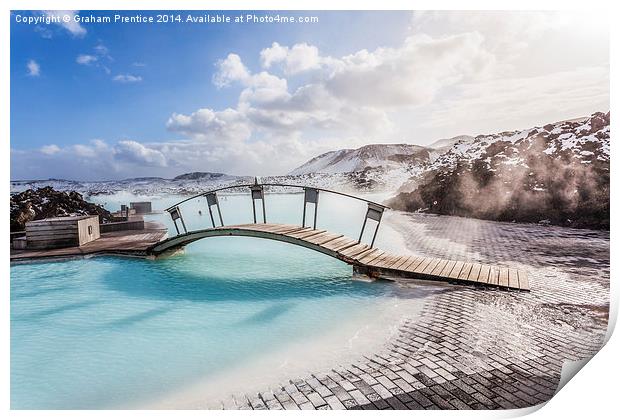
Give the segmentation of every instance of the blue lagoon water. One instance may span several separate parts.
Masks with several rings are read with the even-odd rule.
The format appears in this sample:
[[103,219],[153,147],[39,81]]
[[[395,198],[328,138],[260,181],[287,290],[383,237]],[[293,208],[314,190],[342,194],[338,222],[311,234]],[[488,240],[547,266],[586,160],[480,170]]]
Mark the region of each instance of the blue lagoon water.
[[[331,363],[377,345],[360,338],[360,331],[371,332],[380,341],[385,338],[375,332],[388,333],[390,322],[395,323],[407,308],[408,299],[392,283],[352,281],[350,266],[310,250],[268,240],[249,238],[210,238],[188,246],[185,253],[161,260],[148,260],[108,257],[11,266],[11,405],[13,409],[98,408],[129,408],[157,405],[157,401],[170,399],[172,395],[183,395],[183,389],[199,389],[194,398],[201,398],[201,386],[235,383],[223,379],[231,372],[244,372],[239,389],[263,379],[280,380],[320,365],[319,361]],[[245,199],[231,197],[223,202],[229,219],[246,215]],[[186,208],[189,224],[199,224],[201,218],[194,209]],[[329,221],[347,229],[346,222],[335,217]],[[156,200],[157,208],[162,208],[174,199]],[[311,356],[303,355],[294,349],[308,349]],[[269,361],[269,355],[276,355],[280,362]],[[297,197],[281,197],[284,203]],[[285,358],[291,365],[280,363]]]

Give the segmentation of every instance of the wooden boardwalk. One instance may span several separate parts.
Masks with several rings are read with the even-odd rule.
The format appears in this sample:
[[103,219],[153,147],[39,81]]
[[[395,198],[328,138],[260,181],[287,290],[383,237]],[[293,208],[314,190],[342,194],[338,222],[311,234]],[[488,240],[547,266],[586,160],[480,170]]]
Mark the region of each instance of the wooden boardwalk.
[[520,290],[530,290],[526,271],[510,268],[484,264],[409,255],[399,255],[383,251],[342,235],[328,232],[324,230],[285,224],[254,223],[256,224],[231,225],[188,232],[164,240],[149,248],[148,252],[154,255],[160,255],[177,250],[193,242],[207,237],[228,236],[237,236],[256,237],[281,241],[309,248],[341,260],[355,267],[356,271],[375,277],[395,276],[404,278],[458,282]]
[[149,256],[148,249],[165,238],[167,234],[167,230],[157,226],[156,224],[151,223],[143,230],[131,230],[103,233],[100,238],[78,247],[71,247],[41,250],[11,250],[10,257],[11,263],[30,262],[38,260],[51,260],[71,258],[75,258],[98,255],[117,255],[143,257]]

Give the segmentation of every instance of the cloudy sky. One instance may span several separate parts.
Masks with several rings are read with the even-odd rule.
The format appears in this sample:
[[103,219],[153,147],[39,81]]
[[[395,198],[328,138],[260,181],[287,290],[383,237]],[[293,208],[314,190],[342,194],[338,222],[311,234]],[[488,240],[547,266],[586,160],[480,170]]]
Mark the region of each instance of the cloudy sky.
[[410,143],[424,145],[439,139],[464,134],[473,135],[535,126],[609,109],[609,32],[601,16],[570,12],[329,12],[281,13],[290,16],[318,16],[318,24],[82,24],[73,22],[30,25],[17,22],[17,16],[66,15],[103,15],[99,12],[12,12],[11,31],[11,179],[66,178],[84,180],[115,179],[143,176],[172,177],[188,171],[213,171],[244,175],[284,174],[316,155],[333,149],[352,148],[371,143]]

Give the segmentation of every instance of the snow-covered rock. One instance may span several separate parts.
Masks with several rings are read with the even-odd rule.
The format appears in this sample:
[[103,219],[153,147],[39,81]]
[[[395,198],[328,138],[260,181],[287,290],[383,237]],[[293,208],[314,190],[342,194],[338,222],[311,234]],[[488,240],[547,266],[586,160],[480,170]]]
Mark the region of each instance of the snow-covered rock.
[[403,190],[389,202],[395,208],[412,211],[422,211],[498,220],[535,222],[550,219],[552,223],[578,227],[609,227],[609,204],[610,114],[596,113],[587,118],[565,121],[529,129],[459,139],[446,151],[430,161],[422,173],[411,182],[413,188]]
[[373,188],[383,190],[395,190],[404,182],[410,178],[419,174],[431,157],[432,150],[421,146],[406,144],[373,144],[354,149],[346,149],[327,152],[312,159],[290,172],[288,176],[299,176],[313,174],[319,174],[326,178],[334,179],[340,175],[356,184],[353,179],[357,179],[359,184],[367,186],[370,182]]

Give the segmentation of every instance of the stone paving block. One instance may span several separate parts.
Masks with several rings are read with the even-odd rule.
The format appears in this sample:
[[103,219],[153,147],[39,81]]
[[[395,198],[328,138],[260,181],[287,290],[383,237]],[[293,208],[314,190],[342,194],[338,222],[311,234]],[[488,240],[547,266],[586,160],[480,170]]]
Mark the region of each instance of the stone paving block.
[[392,409],[401,410],[406,410],[407,408],[408,407],[397,398],[395,397],[391,397],[387,399],[386,400],[386,401]]
[[416,402],[426,409],[428,407],[433,405],[433,402],[429,399],[427,397],[420,389],[419,391],[415,391],[411,393],[409,393],[409,396]]
[[315,408],[317,408],[327,404],[327,403],[317,392],[313,392],[306,395],[307,399],[308,398]]
[[[422,255],[438,258],[482,261],[485,265],[501,263],[528,270],[532,292],[521,293],[464,286],[446,286],[441,293],[425,298],[419,317],[407,319],[398,327],[398,335],[378,354],[367,355],[360,361],[337,367],[331,372],[320,372],[309,378],[296,380],[271,394],[266,392],[255,398],[233,400],[235,408],[299,408],[374,409],[378,408],[439,409],[487,409],[524,407],[548,400],[555,393],[564,361],[589,357],[602,346],[607,320],[599,321],[595,312],[584,316],[584,308],[574,316],[575,324],[571,325],[572,307],[609,306],[609,233],[588,233],[588,246],[579,246],[581,231],[540,229],[536,226],[504,224],[457,218],[444,218],[410,215],[418,224],[403,226],[405,232],[420,228],[419,234],[411,234],[411,241]],[[564,325],[521,316],[534,311],[543,316],[565,318]],[[515,323],[521,327],[519,340],[513,340],[512,329]],[[595,235],[603,235],[597,245],[592,245]]]
[[299,408],[302,410],[314,410],[315,408],[311,402],[309,401],[302,403],[301,405],[300,403]]
[[[407,393],[415,390],[416,389],[412,386],[406,381],[402,379],[398,379],[394,381],[394,384],[404,392]],[[411,379],[415,380],[415,377]]]
[[346,401],[347,400],[351,400],[352,398],[351,396],[345,389],[338,385],[338,386],[331,389],[336,397],[342,402]]
[[345,409],[346,408],[344,404],[334,395],[329,396],[325,397],[325,400],[330,407],[335,410],[341,409]]
[[472,397],[479,402],[489,409],[493,409],[494,408],[496,404],[487,397],[481,393],[477,393],[473,394]]
[[357,403],[361,405],[370,403],[370,401],[362,392],[357,389],[354,389],[349,392],[350,394]]

